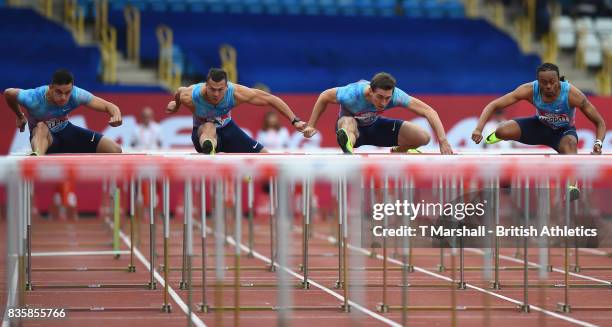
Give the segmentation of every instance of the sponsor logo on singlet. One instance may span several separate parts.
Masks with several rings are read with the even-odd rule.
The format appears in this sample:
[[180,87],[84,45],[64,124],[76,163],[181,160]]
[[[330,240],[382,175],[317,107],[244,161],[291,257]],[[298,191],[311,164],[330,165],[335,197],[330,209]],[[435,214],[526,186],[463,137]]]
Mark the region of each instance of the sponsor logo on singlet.
[[50,131],[57,131],[62,129],[67,124],[68,120],[65,118],[52,118],[45,121]]
[[570,118],[565,114],[559,114],[549,113],[539,112],[539,113],[538,117],[540,121],[546,124],[553,125],[557,125],[566,123],[570,123]]
[[358,123],[362,125],[365,124],[370,124],[374,122],[377,118],[379,113],[377,112],[363,112],[355,115],[354,117],[358,122]]
[[201,123],[210,122],[214,123],[216,127],[221,127],[226,125],[231,119],[231,115],[229,114],[224,115],[215,117],[198,117],[198,119]]

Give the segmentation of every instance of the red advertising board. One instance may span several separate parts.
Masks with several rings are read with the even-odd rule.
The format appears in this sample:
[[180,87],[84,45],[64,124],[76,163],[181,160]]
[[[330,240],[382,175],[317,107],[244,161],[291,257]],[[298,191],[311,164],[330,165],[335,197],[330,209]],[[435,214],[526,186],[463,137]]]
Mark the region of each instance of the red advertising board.
[[[174,115],[164,114],[165,105],[171,100],[170,94],[101,94],[95,94],[118,105],[123,113],[124,124],[117,128],[108,127],[108,119],[104,114],[85,108],[79,108],[72,113],[71,118],[76,124],[101,132],[122,144],[130,144],[134,128],[141,110],[147,106],[153,108],[156,114],[156,120],[160,123],[165,146],[169,148],[182,148],[188,150],[193,150],[190,137],[192,124],[190,115],[185,109]],[[421,99],[436,109],[445,127],[450,144],[456,149],[476,150],[480,147],[470,141],[471,134],[482,108],[496,96],[440,96],[416,95]],[[0,120],[5,126],[0,131],[0,153],[23,152],[29,148],[27,133],[19,133],[15,126],[15,117],[2,98],[0,102]],[[336,147],[335,136],[333,127],[337,117],[338,106],[334,105],[329,107],[322,117],[317,127],[321,132],[315,140],[306,140],[298,133],[292,135],[291,148],[300,148],[308,146]],[[264,114],[273,108],[263,108],[244,104],[232,111],[233,119],[248,133],[255,135],[262,125]],[[293,94],[281,94],[280,96],[303,120],[307,120],[318,95],[314,94],[301,95]],[[604,151],[612,148],[612,97],[590,97],[591,102],[596,106],[608,125],[608,135],[604,143]],[[579,147],[583,150],[590,149],[595,138],[594,126],[578,111],[576,121],[580,140]],[[91,187],[76,186],[76,190],[79,200],[79,208],[91,212],[95,212],[100,202],[98,192],[92,193]],[[390,117],[410,120],[427,128],[427,122],[402,108],[395,108],[384,115]],[[526,116],[534,114],[534,109],[528,102],[522,102],[507,109],[506,117]],[[51,201],[53,186],[39,188],[37,193],[37,203],[44,211]],[[290,127],[289,121],[282,121],[285,126]],[[177,198],[173,202],[181,200]]]

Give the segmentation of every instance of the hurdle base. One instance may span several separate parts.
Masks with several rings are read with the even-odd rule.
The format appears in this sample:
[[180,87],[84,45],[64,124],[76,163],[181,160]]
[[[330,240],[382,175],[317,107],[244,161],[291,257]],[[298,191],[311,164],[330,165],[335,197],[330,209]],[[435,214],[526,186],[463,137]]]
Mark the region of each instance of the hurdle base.
[[304,289],[310,289],[310,283],[307,281],[302,281],[300,284],[303,290]]
[[26,283],[25,286],[25,290],[28,291],[32,291],[33,289],[33,285],[30,283]]
[[170,304],[163,304],[161,310],[162,312],[166,313],[170,313],[172,312],[172,308]]
[[519,311],[525,313],[529,313],[531,312],[530,307],[530,305],[528,304],[522,304],[518,306]]
[[574,265],[570,266],[570,268],[572,271],[577,273],[581,271],[581,267],[578,265]]
[[136,267],[132,265],[129,265],[127,269],[128,269],[128,272],[136,272]]
[[129,267],[124,268],[114,267],[40,267],[38,268],[32,268],[32,271],[39,272],[88,272],[109,271],[118,271],[129,272]]
[[501,288],[500,282],[496,281],[493,281],[489,283],[489,288],[496,290],[502,289]]
[[348,304],[342,304],[341,307],[342,311],[346,313],[350,313],[351,311],[351,306]]
[[31,285],[32,289],[30,290],[47,289],[91,289],[114,288],[131,288],[138,289],[140,288],[145,289],[149,289],[149,285],[147,284],[128,283],[124,284],[109,283],[103,284],[97,284],[53,284]]
[[515,306],[389,306],[389,311],[454,311],[513,311],[517,310]]
[[244,311],[279,311],[283,310],[300,311],[308,311],[312,310],[314,311],[321,310],[338,311],[344,308],[341,306],[237,306],[222,306],[218,307],[212,306],[208,306],[208,312],[223,311],[237,311],[235,310]]
[[267,268],[268,271],[271,272],[276,272],[276,268],[277,269],[275,265],[269,265]]
[[343,289],[344,287],[344,282],[339,280],[337,280],[334,285],[334,288],[339,289]]
[[116,311],[114,312],[120,311],[124,312],[135,311],[158,311],[161,309],[158,307],[143,307],[135,306],[129,307],[131,306],[121,307],[97,307],[91,306],[93,307],[70,307],[66,308],[67,311],[72,312],[102,312],[107,311],[105,312]]
[[[234,283],[207,283],[205,287],[214,288],[233,288],[237,286],[241,288],[277,288],[282,287],[277,283],[253,282],[241,282],[237,285]],[[292,284],[286,284],[285,287],[290,288],[299,289],[303,289],[303,282]],[[196,289],[202,287],[202,283],[192,283],[190,288]]]
[[461,281],[457,282],[456,281],[456,286],[458,290],[465,290],[467,288],[466,283],[467,282]]
[[557,303],[557,310],[555,311],[562,313],[570,313],[571,311],[571,307],[569,304],[563,303]]
[[148,289],[151,290],[156,290],[157,288],[157,283],[155,282],[149,282],[147,285]]
[[376,307],[376,310],[381,313],[388,313],[389,311],[389,307],[388,305],[383,303],[379,303]]
[[212,312],[211,311],[209,305],[208,305],[204,303],[199,303],[198,306],[199,312],[206,313]]
[[446,267],[444,265],[440,264],[439,263],[436,267],[436,270],[439,272],[444,272],[446,271]]
[[187,282],[183,281],[182,280],[179,284],[179,289],[182,290],[187,290],[189,288]]

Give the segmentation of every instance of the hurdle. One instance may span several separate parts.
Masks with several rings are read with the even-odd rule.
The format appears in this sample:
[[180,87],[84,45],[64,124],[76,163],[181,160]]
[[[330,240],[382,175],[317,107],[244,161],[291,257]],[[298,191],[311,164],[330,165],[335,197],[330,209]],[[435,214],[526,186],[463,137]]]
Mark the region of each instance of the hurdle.
[[[102,283],[74,284],[33,284],[31,278],[33,271],[44,272],[87,272],[100,271],[135,272],[135,267],[133,263],[133,246],[130,247],[130,262],[128,266],[124,268],[114,267],[55,267],[51,268],[47,267],[34,268],[31,263],[32,251],[32,224],[30,211],[31,201],[30,201],[33,190],[33,181],[26,179],[24,190],[26,197],[30,197],[24,205],[28,206],[26,215],[27,219],[26,236],[26,261],[25,263],[27,280],[25,286],[25,290],[30,291],[37,289],[81,289],[88,288],[93,289],[108,288],[112,289],[123,288],[144,288],[148,286],[147,284],[135,283]],[[118,237],[120,218],[120,195],[121,193],[116,181],[113,178],[108,188],[113,200],[113,222],[106,221],[113,232],[113,251],[115,258],[119,258]],[[133,235],[133,228],[130,222],[130,234]],[[132,210],[130,213],[130,221],[133,221]],[[129,194],[133,194],[133,189],[131,189]],[[133,200],[132,195],[129,200]]]
[[[215,323],[222,323],[223,317],[222,312],[233,311],[234,315],[239,315],[244,311],[252,311],[263,310],[278,311],[283,317],[283,321],[289,321],[292,311],[311,310],[327,310],[350,311],[355,307],[347,305],[351,300],[356,301],[357,295],[352,294],[354,290],[362,286],[354,276],[358,276],[367,269],[354,269],[362,266],[353,265],[351,256],[348,252],[350,243],[354,242],[353,240],[349,241],[348,237],[355,237],[355,235],[349,235],[348,231],[352,231],[351,225],[356,225],[356,221],[349,221],[348,216],[354,217],[357,216],[361,218],[362,215],[348,214],[356,209],[352,202],[347,200],[350,194],[352,197],[355,192],[357,197],[360,194],[354,191],[360,187],[354,185],[359,182],[354,180],[350,182],[344,176],[334,179],[338,184],[337,196],[339,215],[338,219],[339,231],[338,236],[340,239],[336,242],[340,244],[338,248],[340,261],[339,262],[339,281],[343,283],[343,289],[337,293],[343,293],[343,304],[338,306],[317,306],[307,307],[293,304],[289,290],[286,286],[288,285],[285,272],[280,272],[285,269],[278,269],[278,267],[287,268],[289,254],[287,250],[291,247],[287,246],[291,241],[289,232],[290,230],[288,220],[290,210],[288,198],[291,193],[288,186],[291,180],[288,176],[292,176],[295,169],[303,169],[317,159],[304,158],[300,158],[301,162],[292,161],[290,159],[286,162],[275,161],[271,160],[267,163],[274,162],[275,167],[279,167],[278,172],[274,174],[274,193],[278,193],[278,198],[273,202],[278,205],[277,216],[273,225],[273,232],[278,241],[274,241],[275,247],[270,249],[272,254],[278,254],[274,262],[279,280],[285,278],[284,282],[278,284],[279,290],[279,305],[273,305],[267,306],[263,305],[251,306],[243,306],[239,294],[235,297],[233,306],[226,306],[221,302],[215,301],[215,304],[207,309],[208,312],[215,312],[215,317],[222,317]],[[241,174],[251,174],[253,170],[262,168],[256,165],[243,172],[238,173],[235,167],[235,162],[241,163],[240,158],[228,158],[223,156],[218,160],[216,159],[202,158],[202,160],[211,160],[213,163],[211,170],[216,171],[224,169],[228,169],[230,173],[225,173],[227,178],[220,178],[211,176],[210,173],[197,174],[189,172],[187,168],[183,174],[171,175],[166,176],[165,172],[152,176],[145,175],[144,178],[157,179],[162,179],[165,189],[167,181],[163,178],[170,177],[176,177],[180,180],[189,180],[190,186],[195,178],[199,178],[202,184],[206,183],[204,179],[210,177],[210,181],[215,187],[216,193],[212,200],[220,204],[215,206],[215,220],[220,219],[215,224],[215,230],[221,230],[221,233],[214,233],[218,245],[215,249],[215,261],[217,261],[214,268],[217,273],[216,284],[220,286],[215,288],[215,297],[218,297],[222,292],[224,288],[234,287],[235,295],[240,293],[238,286],[241,276],[242,268],[240,255],[248,255],[248,253],[254,253],[253,247],[240,248],[242,233],[237,232],[240,230],[241,214],[237,214],[240,209],[237,205],[235,208],[237,212],[235,216],[237,220],[234,226],[234,232],[236,233],[232,239],[235,240],[236,252],[232,254],[236,259],[235,265],[238,278],[234,278],[234,283],[226,283],[223,277],[223,273],[225,265],[223,261],[225,256],[222,252],[226,251],[222,242],[229,237],[230,233],[222,230],[224,226],[224,218],[226,214],[222,204],[224,195],[223,188],[231,183],[237,183],[235,190],[241,194],[243,193],[237,190],[242,188],[244,182],[237,182],[236,176],[240,180]],[[391,162],[380,163],[379,158],[367,158],[364,165],[357,160],[348,158],[345,161],[340,162],[335,165],[327,166],[334,173],[342,170],[337,167],[344,169],[350,165],[355,165],[351,168],[358,172],[362,172],[366,164],[379,166],[389,170],[395,169],[399,172],[407,171],[408,167],[416,170],[405,176],[410,180],[402,182],[404,186],[408,185],[412,185],[412,178],[428,179],[441,173],[449,169],[441,166],[449,164],[446,158],[439,159],[437,158],[426,160],[419,158],[410,161],[398,160],[399,163]],[[410,250],[411,246],[408,246],[408,250],[403,251],[399,269],[402,274],[402,280],[400,284],[403,299],[401,305],[397,310],[402,310],[402,314],[406,317],[402,318],[406,321],[408,312],[419,311],[451,311],[451,314],[458,315],[458,312],[465,311],[515,310],[517,308],[490,306],[485,303],[481,306],[475,305],[463,305],[457,301],[448,306],[410,307],[408,302],[409,288],[419,286],[416,284],[409,285],[407,263],[411,257],[406,255]],[[512,167],[525,164],[529,167],[533,167],[533,165],[548,164],[540,158],[531,158],[528,160],[517,159],[516,161],[506,162],[498,160],[494,161],[490,164],[484,164],[490,167],[494,164],[501,167],[495,167],[497,176],[494,177],[499,185],[499,178],[506,180],[515,173]],[[451,274],[459,273],[459,281],[468,282],[461,274],[463,271],[467,271],[467,267],[462,267],[462,261],[466,258],[462,258],[461,249],[450,251],[449,262],[442,264],[449,264],[448,271]],[[521,188],[525,212],[524,219],[529,221],[531,213],[530,210],[529,195],[535,176],[528,172],[521,182],[526,185]],[[191,273],[198,267],[191,267],[192,250],[187,251],[194,240],[189,234],[193,229],[190,225],[187,229],[186,237],[188,241],[185,245],[188,256],[186,264],[186,270],[187,276],[186,281],[188,286],[187,290],[189,295],[194,286],[191,282]],[[528,247],[526,240],[524,240],[525,246],[523,249],[524,253],[522,256],[524,267],[523,271],[526,277],[522,286],[525,292],[529,288],[534,287],[529,282],[528,272],[534,269],[528,259],[527,253]],[[460,173],[464,173],[466,178],[472,174],[482,174],[479,172],[476,173],[471,171],[470,165],[474,165],[474,161],[467,158],[461,158],[466,160],[467,163],[453,163],[458,166],[452,166]],[[454,198],[451,192],[462,191],[462,184],[460,179],[458,186],[454,183],[452,179],[447,179],[446,184],[450,187],[441,189],[441,193],[446,192],[451,194],[444,198]],[[311,181],[317,183],[317,177],[326,180],[330,179],[329,173],[314,173],[309,170],[301,170],[315,178]],[[597,163],[604,174],[609,174],[609,164],[605,162],[599,161],[594,157],[592,161],[590,158],[586,161]],[[457,291],[457,282],[454,275],[449,282],[445,282],[447,288],[455,294],[460,294]],[[203,271],[202,279],[203,295],[204,304],[207,304],[206,298],[208,290],[206,282],[206,267]],[[564,167],[570,164],[566,158],[559,158],[559,162],[551,163],[545,167]],[[206,210],[202,210],[203,220],[201,227],[201,238],[206,238]],[[166,282],[169,269],[167,254],[167,247],[165,244],[164,249],[164,269],[168,268],[164,273]],[[483,276],[487,279],[492,277],[490,265],[486,262],[483,266]],[[307,271],[311,271],[308,261],[308,249],[303,254],[303,265]],[[189,199],[186,209],[188,218],[187,223],[193,215],[192,209],[188,207],[192,205],[191,199]],[[304,188],[305,198],[311,193],[310,188],[310,180],[307,180]],[[101,309],[116,310],[134,310],[138,309],[137,307],[115,308],[110,307]],[[311,227],[303,225],[301,236],[307,240],[308,234],[306,230]],[[548,258],[541,254],[540,257],[540,271],[541,273],[543,263],[548,262]],[[388,265],[384,262],[391,262],[392,257],[387,253],[383,253],[384,260],[383,265]],[[529,302],[529,298],[525,296],[521,302],[525,306],[534,304]],[[391,311],[396,308],[386,299],[385,303],[388,307],[387,311]],[[389,189],[388,177],[396,177],[379,171],[379,176],[387,176],[387,189]],[[191,185],[188,189],[186,183],[185,188],[186,198],[190,198]],[[571,286],[568,282],[563,285],[568,290],[567,294],[571,295]],[[164,222],[167,222],[167,207],[164,203]],[[387,267],[387,270],[383,269],[383,275],[387,273],[398,267]],[[168,229],[164,228],[164,238],[167,243],[168,237]],[[23,197],[26,198],[28,193],[27,186],[24,185]],[[85,307],[74,307],[75,310],[92,310]],[[309,281],[309,276],[304,276],[300,281]],[[262,176],[261,175],[254,178],[266,179],[270,176]],[[405,192],[411,193],[412,186],[406,188]],[[488,257],[490,258],[491,254],[484,253],[483,258]],[[486,176],[480,175],[476,175],[478,179],[482,179]],[[385,282],[383,287],[388,288],[390,283]],[[168,193],[164,192],[164,202],[167,202],[166,197]],[[497,271],[503,270],[503,266],[498,266]],[[308,212],[308,204],[302,208]],[[304,220],[310,223],[306,213]],[[386,201],[390,200],[388,192],[386,196]],[[601,308],[592,307],[592,310],[605,309]],[[456,263],[459,258],[459,267],[455,267]],[[27,260],[21,264],[27,267]],[[164,304],[167,304],[167,297],[164,297]],[[569,274],[569,270],[566,266],[565,273]],[[565,303],[570,305],[569,297]],[[291,165],[295,165],[297,167],[286,168]],[[498,205],[499,200],[496,200],[494,205]],[[160,310],[159,305],[153,310]],[[152,253],[151,258],[158,257]],[[206,256],[203,252],[203,259],[205,260]],[[494,259],[484,259],[488,262]],[[236,198],[242,196],[237,193]],[[499,197],[499,194],[494,194],[495,197]],[[496,250],[496,254],[499,255],[499,250]],[[150,217],[155,217],[154,212]],[[150,235],[155,235],[154,230]],[[203,261],[203,266],[206,266],[205,261]],[[417,176],[422,172],[423,176]],[[305,203],[311,203],[307,199]],[[500,212],[494,212],[496,216]],[[201,202],[206,202],[204,194],[204,200]],[[100,311],[100,308],[93,308]],[[426,170],[431,170],[431,172],[426,172]],[[206,243],[204,239],[202,245]],[[453,285],[452,289],[448,285]],[[189,299],[190,304],[193,299]],[[540,281],[544,280],[541,276]],[[571,309],[576,308],[572,305]],[[193,161],[199,161],[199,158]],[[179,165],[184,164],[181,161]],[[333,170],[334,167],[339,170]],[[461,246],[461,240],[458,240]],[[169,226],[169,222],[165,227]],[[497,260],[501,260],[498,256]],[[540,288],[544,291],[544,287]],[[191,315],[190,311],[187,315]]]

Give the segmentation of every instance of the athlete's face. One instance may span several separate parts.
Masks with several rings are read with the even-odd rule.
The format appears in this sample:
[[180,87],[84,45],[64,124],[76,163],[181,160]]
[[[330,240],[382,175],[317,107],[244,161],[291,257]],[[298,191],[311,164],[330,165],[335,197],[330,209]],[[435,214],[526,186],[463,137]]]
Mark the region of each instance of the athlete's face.
[[393,92],[393,90],[373,89],[372,90],[372,99],[373,103],[377,110],[384,110],[391,100]]
[[215,104],[219,103],[224,96],[227,90],[227,81],[223,80],[218,82],[216,82],[211,79],[206,81],[205,93],[206,91],[206,96],[210,101],[211,103]]
[[543,71],[538,73],[538,81],[540,89],[543,95],[549,98],[557,96],[560,89],[560,82],[558,74],[554,71]]
[[68,103],[70,98],[73,87],[72,83],[70,84],[61,85],[51,84],[49,87],[48,95],[51,102],[58,106],[62,106]]

